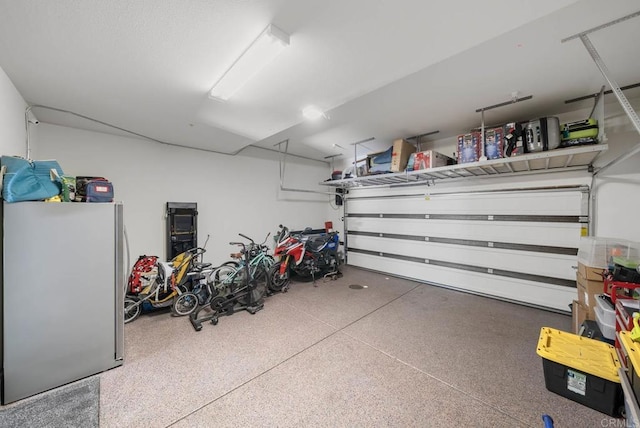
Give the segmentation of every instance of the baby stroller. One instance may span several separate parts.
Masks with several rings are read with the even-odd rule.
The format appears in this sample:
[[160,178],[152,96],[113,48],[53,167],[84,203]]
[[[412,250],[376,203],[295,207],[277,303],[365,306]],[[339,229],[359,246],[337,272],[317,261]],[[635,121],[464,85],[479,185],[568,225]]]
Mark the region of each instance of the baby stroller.
[[170,261],[156,263],[156,273],[152,270],[146,275],[142,276],[144,282],[140,290],[136,293],[129,290],[124,300],[124,322],[129,323],[137,318],[146,304],[154,308],[160,308],[171,307],[174,315],[179,316],[188,315],[195,310],[198,305],[198,297],[192,291],[192,282],[198,278],[198,273],[212,265],[200,262],[206,249],[200,247],[191,249],[179,254]]

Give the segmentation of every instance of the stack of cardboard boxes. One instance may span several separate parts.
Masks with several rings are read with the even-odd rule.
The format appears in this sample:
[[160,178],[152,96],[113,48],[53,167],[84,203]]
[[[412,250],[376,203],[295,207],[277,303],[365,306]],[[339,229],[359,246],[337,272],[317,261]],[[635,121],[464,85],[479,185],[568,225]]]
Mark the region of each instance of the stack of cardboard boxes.
[[596,320],[595,310],[596,302],[596,296],[603,293],[604,288],[603,267],[598,267],[588,266],[578,261],[578,269],[576,274],[577,290],[577,300],[573,301],[572,305],[573,321],[573,329],[576,334],[579,332],[580,327],[585,320]]

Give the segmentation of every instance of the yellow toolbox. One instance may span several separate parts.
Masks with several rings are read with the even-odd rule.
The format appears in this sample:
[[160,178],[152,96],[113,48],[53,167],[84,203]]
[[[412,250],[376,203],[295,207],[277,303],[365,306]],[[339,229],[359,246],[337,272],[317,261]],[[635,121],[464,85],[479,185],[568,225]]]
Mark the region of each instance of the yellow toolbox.
[[543,326],[541,330],[536,353],[543,358],[543,368],[546,386],[548,390],[604,413],[616,417],[624,413],[624,400],[619,375],[620,364],[614,347],[604,342]]

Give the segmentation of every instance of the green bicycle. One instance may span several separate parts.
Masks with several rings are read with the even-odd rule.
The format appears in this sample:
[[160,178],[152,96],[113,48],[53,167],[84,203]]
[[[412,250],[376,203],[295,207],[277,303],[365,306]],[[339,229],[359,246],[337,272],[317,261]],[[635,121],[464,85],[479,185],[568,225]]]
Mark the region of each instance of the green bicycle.
[[[251,280],[265,287],[268,295],[281,290],[273,287],[270,280],[269,271],[275,263],[274,259],[269,253],[269,248],[265,244],[270,234],[269,232],[261,244],[256,244],[254,240],[242,234],[238,234],[251,242],[247,247],[249,263],[249,275]],[[231,257],[237,261],[237,265],[233,265],[229,263],[221,266],[214,271],[211,275],[213,281],[212,285],[214,294],[220,294],[224,295],[233,290],[237,289],[240,285],[245,283],[246,270],[244,269],[246,262],[242,253],[232,253]]]

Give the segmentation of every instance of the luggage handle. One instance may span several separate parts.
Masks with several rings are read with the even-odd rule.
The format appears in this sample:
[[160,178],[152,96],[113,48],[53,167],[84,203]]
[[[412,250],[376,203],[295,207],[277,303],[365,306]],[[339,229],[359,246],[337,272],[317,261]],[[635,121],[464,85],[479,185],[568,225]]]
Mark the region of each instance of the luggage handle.
[[549,146],[548,145],[548,127],[547,118],[545,117],[540,119],[540,133],[539,137],[542,139],[543,147],[543,151],[548,151]]

